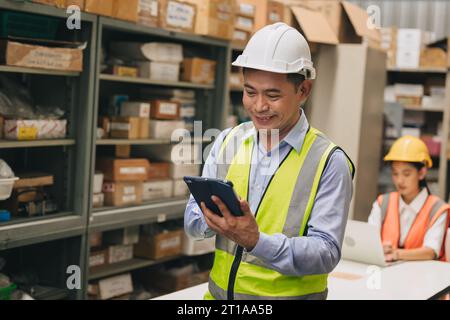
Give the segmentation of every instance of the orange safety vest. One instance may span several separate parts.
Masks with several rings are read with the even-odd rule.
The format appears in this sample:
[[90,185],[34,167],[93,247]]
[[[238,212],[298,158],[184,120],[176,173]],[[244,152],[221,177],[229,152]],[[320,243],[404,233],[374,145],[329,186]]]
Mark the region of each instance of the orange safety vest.
[[[446,231],[449,225],[450,213],[450,206],[439,198],[433,195],[429,195],[422,208],[416,217],[414,222],[409,231],[404,243],[403,249],[411,249],[422,248],[424,239],[426,233],[442,214],[446,214],[447,218],[445,231]],[[400,196],[398,192],[393,192],[384,195],[380,195],[377,200],[380,206],[382,215],[382,222],[381,237],[383,242],[390,241],[394,248],[399,248],[400,234],[399,200]],[[445,251],[445,232],[442,246],[439,259],[446,262]]]

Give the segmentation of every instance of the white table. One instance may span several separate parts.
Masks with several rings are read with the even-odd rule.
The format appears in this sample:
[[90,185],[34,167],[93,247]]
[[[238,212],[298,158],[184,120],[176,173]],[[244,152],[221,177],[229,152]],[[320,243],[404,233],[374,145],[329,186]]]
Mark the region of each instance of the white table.
[[[333,272],[329,277],[328,286],[329,291],[328,300],[378,300],[382,299],[393,300],[424,300],[432,298],[437,294],[450,289],[450,263],[446,262],[431,261],[417,262],[406,262],[384,268],[371,267],[367,265],[349,261],[342,260]],[[209,284],[205,283],[200,285],[156,298],[155,300],[202,300]]]

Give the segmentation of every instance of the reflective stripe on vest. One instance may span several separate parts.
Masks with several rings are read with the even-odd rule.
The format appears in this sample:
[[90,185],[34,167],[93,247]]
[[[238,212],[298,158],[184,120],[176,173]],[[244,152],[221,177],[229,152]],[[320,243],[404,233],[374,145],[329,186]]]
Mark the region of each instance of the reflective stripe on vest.
[[[417,215],[413,224],[412,225],[404,242],[403,248],[408,249],[422,248],[426,233],[442,214],[449,214],[450,206],[434,195],[429,195],[420,211]],[[383,241],[390,241],[395,249],[400,247],[400,228],[399,205],[400,196],[398,192],[393,192],[379,197],[378,202],[381,208],[382,222],[381,236]],[[443,242],[439,258],[442,260],[445,256],[445,246]]]
[[[289,237],[296,237],[305,235],[307,225],[322,174],[331,154],[337,147],[332,143],[316,129],[309,128],[299,154],[293,148],[281,163],[277,171],[270,181],[255,214],[260,231],[270,235],[278,233],[282,233]],[[306,276],[287,276],[273,270],[262,261],[244,252],[236,270],[235,280],[231,291],[234,299],[266,299],[283,298],[298,299],[324,297],[327,287],[327,274]],[[248,195],[251,159],[253,150],[253,138],[243,139],[245,133],[253,127],[247,123],[232,130],[224,140],[218,156],[218,178],[225,178],[233,182],[236,193],[243,199],[248,199]],[[210,277],[209,292],[215,299],[224,299],[228,298],[229,280],[235,275],[230,273],[239,248],[235,243],[222,236],[216,235],[216,249],[214,265]],[[348,160],[352,175],[354,170],[350,160]],[[231,165],[227,164],[226,159],[232,159]]]

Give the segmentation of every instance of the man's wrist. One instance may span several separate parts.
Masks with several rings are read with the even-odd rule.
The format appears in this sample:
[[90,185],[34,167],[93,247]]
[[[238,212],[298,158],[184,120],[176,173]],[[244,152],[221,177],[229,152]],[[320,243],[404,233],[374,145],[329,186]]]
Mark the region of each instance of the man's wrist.
[[260,233],[258,232],[255,237],[255,238],[250,245],[246,246],[245,249],[248,252],[254,251],[253,250],[256,246],[258,242],[260,237]]

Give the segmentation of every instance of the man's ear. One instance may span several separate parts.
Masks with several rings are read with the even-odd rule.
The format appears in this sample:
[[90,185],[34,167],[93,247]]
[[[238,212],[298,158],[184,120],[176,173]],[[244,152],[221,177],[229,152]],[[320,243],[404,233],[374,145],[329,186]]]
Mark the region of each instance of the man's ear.
[[426,167],[422,167],[419,171],[419,179],[421,180],[425,179],[426,175],[428,171],[428,168]]
[[309,97],[310,94],[312,89],[312,81],[310,80],[304,80],[300,86],[299,89],[299,93],[303,96],[301,97],[305,98]]

